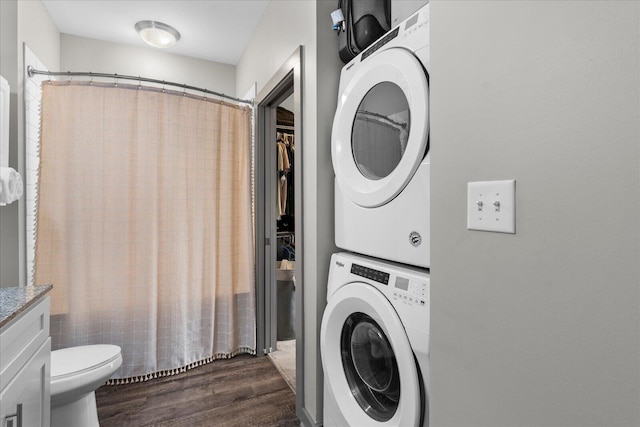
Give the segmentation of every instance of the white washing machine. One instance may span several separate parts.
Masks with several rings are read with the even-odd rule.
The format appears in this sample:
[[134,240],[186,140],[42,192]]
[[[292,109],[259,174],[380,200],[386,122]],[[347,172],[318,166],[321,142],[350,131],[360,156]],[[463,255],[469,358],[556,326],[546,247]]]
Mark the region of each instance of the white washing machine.
[[403,426],[428,426],[429,417],[428,406],[430,315],[430,289],[429,274],[425,270],[348,253],[337,253],[332,256],[328,283],[327,304],[322,320],[320,338],[321,354],[324,373],[324,426]]
[[340,80],[338,103],[332,130],[332,158],[335,175],[335,244],[342,249],[425,268],[430,267],[430,165],[429,142],[429,7],[428,3],[343,67]]

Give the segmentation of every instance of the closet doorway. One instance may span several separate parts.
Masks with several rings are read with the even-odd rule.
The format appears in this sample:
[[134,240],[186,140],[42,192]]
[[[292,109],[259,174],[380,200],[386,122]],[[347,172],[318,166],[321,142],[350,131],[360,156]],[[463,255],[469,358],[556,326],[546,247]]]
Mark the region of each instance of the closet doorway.
[[299,47],[272,78],[256,99],[257,112],[255,152],[256,238],[257,349],[269,356],[296,394],[297,411],[301,410],[303,402],[303,323],[302,310],[304,293],[302,254],[303,250],[302,217],[302,152],[304,144],[302,137],[302,112],[301,71],[302,47]]

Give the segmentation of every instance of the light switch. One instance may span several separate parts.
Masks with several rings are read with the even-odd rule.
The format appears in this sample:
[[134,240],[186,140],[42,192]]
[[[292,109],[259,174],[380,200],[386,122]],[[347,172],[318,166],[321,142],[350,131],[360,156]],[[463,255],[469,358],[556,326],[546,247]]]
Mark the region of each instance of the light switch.
[[503,180],[501,181],[490,181],[468,182],[468,189],[467,218],[467,228],[471,230],[476,230],[507,233],[515,234],[515,180]]

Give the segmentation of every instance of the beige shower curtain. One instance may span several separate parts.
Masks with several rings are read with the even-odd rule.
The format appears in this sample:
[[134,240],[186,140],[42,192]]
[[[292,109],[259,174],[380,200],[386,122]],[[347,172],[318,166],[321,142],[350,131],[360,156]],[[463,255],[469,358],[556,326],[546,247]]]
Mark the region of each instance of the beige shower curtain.
[[43,83],[39,196],[38,200],[35,283],[53,283],[51,332],[53,348],[102,343],[121,345],[124,363],[114,377],[139,380],[175,373],[214,359],[247,352],[255,354],[254,252],[251,217],[250,169],[250,109],[175,92],[133,86],[79,82]]

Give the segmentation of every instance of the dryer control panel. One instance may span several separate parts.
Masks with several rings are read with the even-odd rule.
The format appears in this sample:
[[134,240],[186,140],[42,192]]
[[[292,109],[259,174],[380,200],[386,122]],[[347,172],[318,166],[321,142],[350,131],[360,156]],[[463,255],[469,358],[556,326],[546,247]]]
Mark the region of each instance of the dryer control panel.
[[364,52],[361,56],[361,61],[364,61],[368,57],[390,41],[397,37],[399,32],[399,26],[387,33],[372,45],[364,51]]

